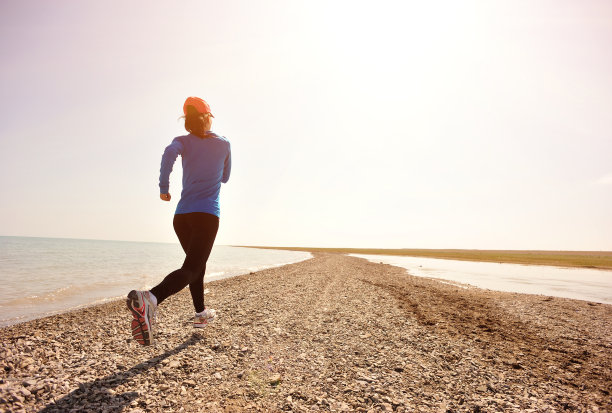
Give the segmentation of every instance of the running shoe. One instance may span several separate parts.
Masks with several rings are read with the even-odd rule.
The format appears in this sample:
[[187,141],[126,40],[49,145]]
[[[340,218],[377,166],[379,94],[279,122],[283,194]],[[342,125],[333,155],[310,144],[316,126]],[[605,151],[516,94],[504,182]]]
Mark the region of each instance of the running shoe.
[[194,320],[194,328],[202,328],[206,327],[209,323],[213,322],[217,317],[216,310],[212,309],[206,309],[200,313],[196,313]]
[[141,291],[131,290],[127,297],[127,306],[134,317],[131,323],[131,327],[132,335],[135,341],[142,345],[151,345],[153,341],[153,333],[152,329],[156,306],[151,299],[148,291]]

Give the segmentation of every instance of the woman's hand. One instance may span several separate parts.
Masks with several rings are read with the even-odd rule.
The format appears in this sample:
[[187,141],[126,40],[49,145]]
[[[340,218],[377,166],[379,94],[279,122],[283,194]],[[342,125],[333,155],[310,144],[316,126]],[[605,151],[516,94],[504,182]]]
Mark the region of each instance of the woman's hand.
[[171,196],[168,192],[167,194],[160,194],[160,199],[164,201],[169,201],[171,200]]

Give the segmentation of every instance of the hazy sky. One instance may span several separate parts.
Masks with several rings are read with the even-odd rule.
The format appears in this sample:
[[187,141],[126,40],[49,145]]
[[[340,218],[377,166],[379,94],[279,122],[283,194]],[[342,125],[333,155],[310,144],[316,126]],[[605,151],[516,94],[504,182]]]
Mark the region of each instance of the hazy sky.
[[185,133],[179,118],[184,99],[191,94],[208,100],[215,116],[214,130],[231,140],[233,153],[232,179],[222,189],[222,213],[218,244],[442,248],[560,249],[612,250],[612,1],[395,1],[103,1],[2,1],[0,5],[0,168],[3,183],[0,195],[0,235],[18,235],[174,242],[171,220],[180,192],[180,158],[171,179],[172,203],[159,201],[158,178],[161,153],[174,137]]

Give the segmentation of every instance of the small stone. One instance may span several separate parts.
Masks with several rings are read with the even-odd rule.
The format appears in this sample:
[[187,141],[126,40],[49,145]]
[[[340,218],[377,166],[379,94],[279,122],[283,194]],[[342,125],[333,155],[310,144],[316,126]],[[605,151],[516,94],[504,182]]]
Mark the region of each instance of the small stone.
[[237,378],[242,378],[244,375],[245,371],[244,370],[240,371],[237,375]]
[[180,364],[177,360],[174,360],[172,361],[167,365],[171,368],[177,368],[181,365]]
[[383,410],[388,412],[392,412],[393,410],[393,408],[391,404],[389,403],[382,403]]
[[374,379],[368,376],[361,376],[357,378],[357,381],[362,381],[371,382],[375,381]]
[[269,377],[269,384],[275,386],[279,384],[281,380],[281,375],[279,374],[275,374]]
[[183,386],[181,386],[180,395],[185,395],[187,392],[186,388]]
[[195,387],[196,383],[194,380],[188,379],[183,382],[184,385],[188,385],[190,386]]
[[222,375],[218,372],[214,373],[213,377],[216,379],[220,380],[222,379]]

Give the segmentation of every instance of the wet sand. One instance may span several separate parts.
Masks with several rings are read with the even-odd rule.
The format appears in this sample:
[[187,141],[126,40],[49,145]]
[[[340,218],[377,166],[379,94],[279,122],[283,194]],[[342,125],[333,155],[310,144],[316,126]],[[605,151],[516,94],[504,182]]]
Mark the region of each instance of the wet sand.
[[122,300],[0,329],[1,343],[0,411],[16,411],[308,411],[612,411],[612,305],[541,296],[468,289],[408,275],[404,269],[337,254],[316,254],[315,259],[207,284],[206,304],[220,311],[220,320],[203,330],[194,331],[191,324],[192,308],[188,290],[176,295],[161,305],[154,346],[142,347],[132,341],[129,332],[130,316]]

